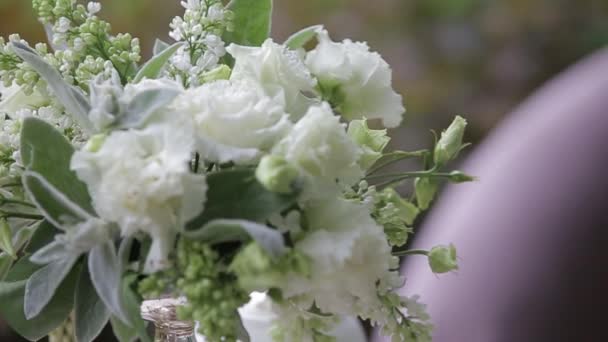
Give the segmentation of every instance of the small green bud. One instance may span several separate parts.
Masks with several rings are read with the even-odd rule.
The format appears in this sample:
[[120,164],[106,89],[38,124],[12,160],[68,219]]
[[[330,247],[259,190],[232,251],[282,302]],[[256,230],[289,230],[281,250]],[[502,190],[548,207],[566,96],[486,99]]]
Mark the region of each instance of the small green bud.
[[417,178],[415,181],[415,190],[418,207],[422,210],[428,209],[434,198],[438,190],[438,186],[437,182],[433,179],[429,178]]
[[204,73],[201,76],[201,83],[205,83],[212,82],[218,80],[228,80],[230,77],[232,72],[231,68],[226,65],[222,64],[214,69]]
[[373,130],[368,128],[367,120],[354,120],[350,122],[347,133],[355,143],[356,143],[362,148],[363,152],[359,160],[359,163],[364,170],[366,170],[373,166],[382,156],[383,151],[391,140],[387,135],[387,130]]
[[392,188],[388,188],[383,190],[385,197],[386,202],[393,204],[398,211],[399,216],[406,224],[411,226],[413,224],[420,212],[420,210],[412,203],[404,199]]
[[454,245],[450,244],[449,246],[439,246],[433,247],[430,251],[428,255],[429,264],[433,272],[438,274],[450,272],[458,269],[456,249]]
[[434,156],[434,162],[438,165],[443,165],[457,157],[458,154],[462,147],[462,142],[467,122],[464,118],[457,116],[456,117],[450,126],[442,133],[440,138],[435,147]]
[[293,185],[298,176],[298,171],[283,158],[279,156],[272,155],[268,155],[263,157],[256,171],[256,178],[264,187],[271,191],[279,193],[293,193]]
[[451,182],[457,183],[461,183],[470,182],[475,180],[475,178],[464,173],[460,171],[453,171],[452,173],[451,171],[449,178]]
[[87,143],[86,142],[85,149],[86,151],[94,153],[99,151],[103,145],[107,137],[107,135],[103,134],[99,134],[92,136]]

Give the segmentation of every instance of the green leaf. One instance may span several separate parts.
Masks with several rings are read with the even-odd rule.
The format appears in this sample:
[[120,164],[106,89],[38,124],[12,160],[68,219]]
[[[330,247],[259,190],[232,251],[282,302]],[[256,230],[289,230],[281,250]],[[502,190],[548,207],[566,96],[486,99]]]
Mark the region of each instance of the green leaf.
[[28,242],[32,237],[34,233],[37,229],[38,228],[38,224],[32,224],[32,225],[20,228],[15,234],[13,237],[13,245],[16,250],[21,250]]
[[319,30],[323,29],[323,25],[314,25],[316,26],[311,26],[303,29],[292,35],[287,39],[284,45],[291,49],[298,49],[303,47],[314,38]]
[[283,211],[296,204],[298,192],[290,194],[281,194],[269,191],[257,181],[254,169],[238,169],[211,173],[207,178],[208,187],[207,198],[204,212],[186,225],[188,230],[197,230],[213,219],[239,219],[263,223],[273,214]]
[[[121,284],[122,300],[131,322],[131,327],[142,342],[153,342],[147,332],[147,323],[141,318],[140,307],[142,302],[141,297],[137,294],[133,288],[134,283],[137,279],[138,275],[134,273],[131,273],[124,276]],[[115,327],[114,323],[117,319],[113,319],[113,327]]]
[[31,254],[34,253],[43,247],[47,245],[53,241],[56,234],[60,233],[60,231],[50,223],[44,219],[38,226],[35,230],[28,244],[25,249],[26,252]]
[[271,0],[232,0],[226,7],[234,13],[234,19],[233,21],[234,31],[224,33],[223,40],[228,44],[233,43],[248,46],[260,46],[268,38],[270,34],[273,4]]
[[29,320],[38,316],[53,298],[57,290],[72,269],[78,257],[72,256],[62,260],[55,261],[45,266],[34,273],[27,281],[25,290],[24,307],[25,317]]
[[24,164],[28,170],[36,172],[43,176],[52,186],[74,203],[91,214],[95,213],[91,203],[91,199],[85,184],[78,179],[76,175],[70,168],[71,158],[74,152],[74,148],[64,136],[51,125],[39,119],[33,118],[26,118],[23,123],[21,135],[21,155]]
[[[26,319],[24,313],[24,299],[27,276],[23,273],[24,269],[22,268],[16,271],[17,265],[14,266],[4,282],[0,282],[0,313],[5,321],[18,333],[22,336],[31,341],[36,341],[46,336],[64,322],[71,312],[73,308],[75,285],[80,272],[80,266],[75,267],[62,283],[55,295],[50,302],[42,311],[38,316],[31,320]],[[25,276],[22,280],[13,278],[21,278]],[[14,271],[21,274],[15,275]],[[36,265],[30,264],[30,267]]]
[[110,321],[114,335],[121,342],[130,342],[134,341],[137,337],[137,331],[133,328],[126,325],[118,318],[114,316],[111,316]]
[[279,231],[270,227],[252,222],[243,220],[233,220],[219,219],[210,222],[197,231],[191,231],[186,233],[187,237],[204,241],[213,244],[237,241],[244,242],[253,239],[273,257],[280,257],[286,250],[284,238]]
[[120,287],[122,272],[120,263],[113,241],[107,241],[107,242],[94,248],[89,252],[88,263],[88,267],[92,282],[98,294],[107,307],[111,310],[112,314],[118,317],[125,323],[131,323],[127,312],[123,307],[121,297],[121,291]]
[[74,118],[78,122],[80,127],[88,133],[93,132],[93,126],[88,116],[90,109],[89,101],[81,91],[65,82],[65,81],[59,72],[40,57],[37,52],[26,45],[18,42],[11,42],[14,52],[35,70],[47,83],[59,101]]
[[31,171],[25,171],[22,177],[24,188],[33,202],[47,220],[56,226],[67,230],[64,224],[72,225],[75,223],[85,221],[92,217],[90,215],[52,185],[39,173]]
[[41,265],[45,265],[53,262],[65,259],[73,254],[73,252],[67,248],[66,244],[58,241],[54,241],[39,249],[30,257],[30,261],[37,264]]
[[156,39],[153,48],[153,55],[155,56],[162,52],[171,46],[170,45],[170,44],[163,41],[159,39]]
[[98,295],[91,281],[86,267],[81,274],[78,281],[75,296],[75,334],[77,342],[91,342],[97,337],[108,322],[110,316],[110,312]]
[[16,254],[15,249],[13,245],[13,240],[12,231],[6,219],[2,218],[0,221],[0,250],[8,254],[16,260]]
[[0,253],[0,282],[3,281],[10,270],[13,263],[13,257],[6,253]]
[[135,96],[129,105],[125,113],[119,117],[116,123],[117,128],[124,129],[141,127],[150,116],[160,109],[171,103],[179,94],[179,90],[168,88],[156,88],[143,91]]
[[[144,64],[137,74],[133,80],[133,83],[137,83],[145,78],[152,79],[157,79],[166,64],[169,60],[175,53],[183,43],[179,42],[166,48],[161,52],[157,54]],[[156,51],[156,44],[155,49]]]

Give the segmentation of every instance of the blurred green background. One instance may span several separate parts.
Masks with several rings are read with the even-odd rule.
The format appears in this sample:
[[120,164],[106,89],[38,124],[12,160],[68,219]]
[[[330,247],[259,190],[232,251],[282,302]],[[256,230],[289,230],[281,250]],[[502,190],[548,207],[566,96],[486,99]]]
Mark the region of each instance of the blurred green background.
[[[304,1],[275,0],[273,37],[281,42],[292,33],[306,26],[320,23],[327,27],[335,40],[347,38],[366,41],[393,66],[395,87],[403,94],[408,112],[403,128],[393,134],[399,147],[411,149],[429,145],[432,139],[431,128],[438,131],[447,126],[455,114],[463,114],[471,123],[467,139],[475,143],[480,141],[501,119],[544,82],[581,58],[608,44],[608,0],[308,0]],[[156,36],[167,40],[168,25],[172,17],[183,12],[177,0],[100,0],[104,8],[100,15],[112,22],[114,32],[129,32],[141,38],[143,50],[149,52]],[[0,0],[0,35],[5,36],[16,31],[32,43],[45,40],[44,32],[31,13],[29,0]],[[7,341],[5,329],[0,326],[0,340]]]

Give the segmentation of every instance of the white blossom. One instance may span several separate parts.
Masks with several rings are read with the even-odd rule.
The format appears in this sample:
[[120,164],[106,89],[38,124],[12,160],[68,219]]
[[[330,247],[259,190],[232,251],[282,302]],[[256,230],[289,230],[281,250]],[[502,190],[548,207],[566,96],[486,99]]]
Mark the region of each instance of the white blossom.
[[319,30],[318,35],[319,45],[307,54],[306,64],[318,79],[321,87],[331,91],[336,98],[332,99],[343,116],[349,120],[365,118],[372,119],[376,118],[381,119],[386,127],[397,127],[401,122],[405,110],[402,103],[402,97],[392,89],[392,72],[389,65],[378,53],[370,52],[368,45],[365,43],[348,40],[338,43],[331,40],[326,30]]
[[101,11],[101,4],[98,2],[88,2],[87,7],[87,11],[90,16],[94,15]]
[[312,106],[303,118],[298,121],[288,135],[275,146],[273,153],[280,155],[300,169],[304,175],[315,181],[322,180],[333,183],[338,179],[350,185],[362,177],[362,171],[358,164],[358,160],[361,154],[361,149],[346,135],[345,124],[340,123],[339,117],[335,115],[327,103],[316,106]]
[[287,110],[295,119],[300,118],[307,110],[312,101],[302,93],[313,93],[316,82],[304,64],[299,54],[295,51],[291,50],[268,39],[259,47],[251,47],[232,44],[225,49],[236,59],[232,75],[232,79],[252,78],[258,81],[264,88],[269,95],[283,93],[286,100]]
[[256,82],[247,80],[230,81],[220,80],[187,91],[174,102],[173,110],[181,115],[186,115],[192,122],[198,141],[199,150],[204,158],[212,161],[223,162],[233,161],[237,163],[250,163],[255,161],[264,153],[269,152],[276,143],[288,132],[292,125],[284,109],[284,99],[279,95],[268,97]]
[[206,196],[206,182],[204,176],[191,173],[189,169],[189,163],[194,146],[194,139],[188,132],[187,127],[174,127],[170,125],[153,125],[142,130],[116,131],[109,135],[99,150],[93,153],[85,150],[77,151],[72,158],[71,167],[87,185],[96,211],[102,219],[118,224],[123,235],[127,236],[139,231],[149,234],[154,240],[146,264],[146,271],[153,271],[165,266],[176,232],[183,228],[184,224],[202,211]]

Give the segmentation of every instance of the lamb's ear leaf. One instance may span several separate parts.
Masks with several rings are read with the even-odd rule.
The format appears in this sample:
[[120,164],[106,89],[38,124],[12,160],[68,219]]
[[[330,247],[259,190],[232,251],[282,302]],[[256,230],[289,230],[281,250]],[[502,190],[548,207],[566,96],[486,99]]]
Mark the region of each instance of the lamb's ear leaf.
[[160,39],[156,39],[153,48],[153,55],[155,56],[159,54],[165,50],[170,47],[170,44],[165,42],[164,41]]
[[138,128],[142,126],[151,115],[169,104],[181,93],[177,89],[159,87],[159,88],[150,89],[143,91],[134,97],[130,104],[128,106],[125,113],[119,117],[115,125],[121,129]]
[[41,78],[45,80],[59,101],[78,123],[80,127],[88,133],[94,132],[93,126],[88,116],[91,108],[89,101],[82,91],[68,84],[57,70],[40,57],[37,52],[25,44],[18,42],[11,42],[12,46],[15,53],[37,72]]
[[284,45],[291,49],[298,49],[303,47],[314,38],[319,30],[323,29],[323,25],[314,25],[316,26],[311,26],[303,29],[297,32],[292,35],[285,41]]
[[260,46],[269,37],[271,28],[273,0],[232,0],[226,7],[235,14],[233,21],[234,31],[224,33],[223,39],[227,44],[234,43],[239,45],[252,46]]
[[276,258],[281,256],[286,250],[284,238],[282,234],[277,230],[264,225],[249,221],[241,220],[236,220],[218,219],[208,223],[200,229],[195,231],[189,231],[185,233],[188,238],[204,241],[210,244],[239,241],[243,242],[251,240],[256,241],[270,255]]
[[26,258],[22,258],[11,270],[3,282],[0,282],[0,313],[9,326],[22,336],[31,341],[36,341],[46,336],[64,322],[71,312],[73,308],[75,286],[80,272],[80,265],[75,266],[58,288],[55,294],[51,300],[37,316],[30,320],[26,320],[24,312],[24,300],[28,278],[41,267],[31,263]]
[[61,132],[58,131],[51,125],[42,120],[35,118],[26,118],[23,123],[21,134],[21,148],[20,152],[24,165],[28,171],[35,172],[39,174],[51,185],[59,192],[63,194],[72,202],[76,204],[87,212],[91,214],[95,213],[91,203],[91,198],[85,185],[70,168],[71,159],[75,151],[74,148]]
[[86,267],[81,274],[77,284],[75,296],[75,337],[78,342],[91,342],[97,337],[108,322],[110,317],[110,312],[97,293],[91,281],[89,273]]
[[[154,56],[147,62],[142,66],[133,80],[133,83],[137,83],[146,78],[150,79],[154,79],[158,78],[161,72],[169,60],[184,43],[178,42],[166,48],[159,53]],[[156,44],[155,47],[156,50]]]
[[25,318],[30,320],[40,315],[44,308],[48,306],[57,291],[73,268],[78,256],[67,256],[65,259],[57,260],[48,264],[34,273],[27,281],[25,289],[24,308]]

